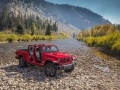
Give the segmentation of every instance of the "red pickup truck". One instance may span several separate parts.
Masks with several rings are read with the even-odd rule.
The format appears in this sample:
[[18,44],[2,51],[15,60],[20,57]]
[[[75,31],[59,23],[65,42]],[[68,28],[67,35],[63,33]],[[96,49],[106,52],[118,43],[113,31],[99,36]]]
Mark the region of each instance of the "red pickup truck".
[[56,75],[57,71],[57,70],[61,69],[59,70],[64,70],[66,72],[71,72],[73,71],[76,64],[75,60],[73,59],[76,59],[72,56],[68,54],[66,54],[59,52],[59,50],[56,45],[42,44],[38,45],[30,45],[29,44],[28,49],[18,50],[16,52],[16,57],[19,61],[19,65],[22,69],[23,68],[27,67],[28,64],[31,64],[45,67],[44,71],[46,76],[53,77]]

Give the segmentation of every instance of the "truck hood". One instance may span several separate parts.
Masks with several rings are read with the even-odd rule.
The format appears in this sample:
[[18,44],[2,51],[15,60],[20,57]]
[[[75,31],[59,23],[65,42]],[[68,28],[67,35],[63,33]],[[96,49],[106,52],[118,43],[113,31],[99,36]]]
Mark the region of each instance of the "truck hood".
[[70,55],[68,54],[63,53],[59,52],[54,52],[50,53],[44,53],[45,56],[50,57],[57,58],[70,57]]

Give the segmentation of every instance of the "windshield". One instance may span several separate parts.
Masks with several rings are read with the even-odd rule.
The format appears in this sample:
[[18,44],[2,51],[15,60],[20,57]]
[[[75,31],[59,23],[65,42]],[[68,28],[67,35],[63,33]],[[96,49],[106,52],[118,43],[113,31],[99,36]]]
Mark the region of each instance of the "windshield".
[[57,47],[55,46],[43,46],[42,50],[43,48],[43,52],[58,52],[59,51]]

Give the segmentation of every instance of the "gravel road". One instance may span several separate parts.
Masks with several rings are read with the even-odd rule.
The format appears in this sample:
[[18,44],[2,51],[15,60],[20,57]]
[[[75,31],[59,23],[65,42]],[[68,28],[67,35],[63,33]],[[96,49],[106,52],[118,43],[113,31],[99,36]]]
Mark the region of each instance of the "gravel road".
[[[18,60],[15,59],[15,50],[18,49],[22,48],[25,45],[25,47],[30,43],[25,44],[21,43],[21,44],[12,44],[4,44],[0,45],[0,90],[120,90],[120,63],[116,61],[106,61],[94,55],[91,49],[83,50],[84,49],[80,47],[74,50],[69,50],[70,48],[62,50],[62,51],[73,55],[76,57],[77,65],[75,69],[72,73],[64,73],[64,71],[58,71],[57,75],[54,78],[46,77],[44,73],[44,68],[36,66],[34,66],[28,67],[23,69],[18,67]],[[82,42],[81,46],[86,47]],[[75,42],[79,44],[79,42],[75,41]],[[62,48],[64,46],[63,44]]]

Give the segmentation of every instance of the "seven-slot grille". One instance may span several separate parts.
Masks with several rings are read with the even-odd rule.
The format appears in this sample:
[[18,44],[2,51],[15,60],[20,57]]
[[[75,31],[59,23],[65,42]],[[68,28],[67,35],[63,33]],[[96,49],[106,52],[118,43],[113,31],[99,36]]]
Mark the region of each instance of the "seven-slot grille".
[[60,59],[61,63],[65,63],[70,62],[71,58],[69,57],[65,57]]

